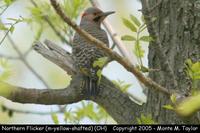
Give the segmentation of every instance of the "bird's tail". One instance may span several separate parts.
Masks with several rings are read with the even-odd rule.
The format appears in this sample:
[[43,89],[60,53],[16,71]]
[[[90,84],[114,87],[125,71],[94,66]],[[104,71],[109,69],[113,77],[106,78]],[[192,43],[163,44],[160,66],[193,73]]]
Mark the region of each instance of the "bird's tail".
[[95,79],[87,76],[85,79],[86,81],[86,92],[87,96],[97,96],[99,92],[99,90],[98,79]]

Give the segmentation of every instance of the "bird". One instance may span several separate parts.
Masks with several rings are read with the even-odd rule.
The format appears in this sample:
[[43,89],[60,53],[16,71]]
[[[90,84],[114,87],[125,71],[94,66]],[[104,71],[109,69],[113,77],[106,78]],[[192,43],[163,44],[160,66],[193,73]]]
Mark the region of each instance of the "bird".
[[[97,71],[103,68],[95,67],[94,68],[93,63],[102,57],[105,57],[106,55],[103,51],[99,50],[95,45],[89,44],[90,42],[76,32],[72,41],[73,42],[72,49],[72,53],[74,61],[74,65],[77,69],[80,74],[84,75],[83,82],[86,89],[85,90],[87,96],[94,96],[98,95],[99,91],[99,84],[98,82],[99,78],[97,75]],[[109,48],[109,43],[108,36],[106,32],[106,31],[101,28],[101,25],[104,19],[109,15],[114,13],[114,11],[112,11],[104,12],[98,8],[94,7],[88,7],[84,12],[81,17],[80,25],[79,25],[81,29],[85,30],[88,33],[97,39],[105,43],[108,48]]]

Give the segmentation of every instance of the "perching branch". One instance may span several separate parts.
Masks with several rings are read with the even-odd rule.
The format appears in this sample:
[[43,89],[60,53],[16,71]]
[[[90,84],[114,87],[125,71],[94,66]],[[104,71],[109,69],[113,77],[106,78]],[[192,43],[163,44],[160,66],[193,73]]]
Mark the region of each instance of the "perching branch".
[[44,57],[53,62],[57,65],[61,67],[64,70],[70,75],[75,75],[76,73],[76,71],[73,66],[73,61],[69,53],[68,53],[64,50],[55,44],[48,40],[45,40],[46,48],[43,44],[42,46],[42,43],[38,42],[34,45],[34,50],[35,50],[39,53]]
[[109,80],[103,76],[100,85],[100,91],[98,96],[90,98],[90,99],[86,97],[84,91],[87,88],[81,88],[82,80],[83,77],[80,75],[76,75],[76,71],[72,64],[74,63],[69,53],[57,46],[51,42],[46,40],[45,42],[46,46],[40,43],[34,44],[34,49],[44,57],[51,61],[59,66],[68,73],[72,73],[72,80],[70,84],[67,88],[63,89],[55,89],[57,90],[49,89],[41,89],[43,90],[35,89],[31,89],[20,87],[15,86],[0,82],[0,96],[2,96],[13,101],[13,102],[26,103],[44,104],[48,105],[57,104],[61,105],[64,104],[68,104],[78,102],[82,100],[92,100],[102,106],[107,112],[117,123],[122,124],[131,124],[136,123],[136,117],[140,117],[141,109],[142,111],[143,106],[138,105],[132,101],[126,93],[124,93],[118,88]]
[[119,63],[126,68],[126,70],[130,72],[135,75],[138,80],[142,83],[149,88],[153,88],[159,91],[164,93],[165,94],[170,95],[171,93],[169,90],[161,86],[155,82],[150,79],[145,77],[141,72],[137,70],[134,65],[125,58],[121,57],[120,55],[108,48],[107,48],[105,44],[92,36],[85,31],[80,28],[77,24],[71,21],[69,17],[66,16],[59,5],[56,1],[57,0],[50,0],[51,3],[58,15],[69,25],[78,33],[82,36],[89,42],[92,42],[87,44],[98,46],[97,47],[100,49],[104,51],[107,55],[108,56],[115,60]]
[[[17,87],[6,83],[0,82],[0,96],[1,96],[10,100],[14,102],[23,103],[30,103],[50,105],[56,104],[57,105],[69,104],[72,103],[77,102],[83,99],[80,94],[76,85],[78,83],[72,83],[72,85],[64,89],[29,89],[21,87]],[[74,80],[77,78],[73,78],[75,79],[71,82],[75,82],[78,80]]]

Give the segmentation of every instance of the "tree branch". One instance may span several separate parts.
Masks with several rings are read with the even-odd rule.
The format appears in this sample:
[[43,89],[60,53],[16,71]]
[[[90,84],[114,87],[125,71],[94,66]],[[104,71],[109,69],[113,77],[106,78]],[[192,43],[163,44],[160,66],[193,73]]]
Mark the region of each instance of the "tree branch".
[[44,57],[49,60],[53,62],[57,65],[61,67],[64,70],[70,75],[75,75],[76,73],[76,71],[73,66],[73,61],[69,53],[66,52],[66,51],[59,47],[55,44],[48,40],[45,40],[46,47],[41,43],[40,42],[36,42],[36,44],[34,46],[34,50],[35,50],[39,53]]
[[14,102],[23,103],[30,103],[50,105],[56,104],[57,105],[69,104],[72,103],[77,102],[83,99],[81,96],[80,92],[76,90],[79,90],[77,83],[81,80],[79,80],[80,78],[78,77],[73,79],[71,85],[68,87],[64,89],[45,89],[39,90],[41,89],[35,89],[19,87],[11,85],[6,83],[0,82],[0,96],[1,96],[10,100]]
[[57,0],[50,0],[52,5],[57,13],[65,22],[69,25],[78,33],[82,36],[89,42],[92,42],[87,44],[98,46],[97,47],[100,49],[104,51],[107,55],[108,56],[115,60],[119,63],[126,68],[126,70],[130,72],[136,76],[136,78],[146,86],[149,88],[153,88],[159,91],[165,93],[163,94],[171,95],[171,91],[170,93],[169,90],[161,86],[155,82],[150,79],[145,77],[141,72],[136,69],[132,63],[131,63],[126,59],[120,56],[120,55],[108,48],[106,46],[104,43],[97,39],[92,36],[85,31],[81,29],[78,25],[70,20],[64,13],[59,5],[56,1]]
[[100,91],[98,96],[89,98],[86,97],[84,91],[87,89],[81,87],[83,77],[80,75],[76,75],[76,71],[72,64],[74,63],[70,55],[66,51],[47,40],[45,42],[46,46],[40,43],[34,44],[34,49],[44,57],[49,60],[58,65],[68,73],[72,73],[72,80],[70,84],[67,88],[63,89],[58,89],[54,90],[50,89],[45,89],[41,90],[37,89],[31,89],[20,87],[15,86],[5,83],[0,82],[0,95],[15,102],[24,103],[47,104],[45,105],[60,104],[58,105],[74,103],[83,100],[92,100],[102,106],[114,120],[121,124],[127,124],[136,123],[135,117],[140,117],[140,110],[142,110],[143,106],[138,105],[132,101],[126,93],[124,93],[118,88],[109,80],[103,76],[102,77],[100,85]]

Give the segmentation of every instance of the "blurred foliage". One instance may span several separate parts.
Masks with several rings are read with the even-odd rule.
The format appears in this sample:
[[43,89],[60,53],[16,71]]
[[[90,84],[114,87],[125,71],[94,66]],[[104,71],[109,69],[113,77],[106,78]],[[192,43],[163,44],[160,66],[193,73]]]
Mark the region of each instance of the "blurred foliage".
[[168,110],[174,110],[176,108],[174,107],[177,103],[177,98],[176,94],[172,94],[170,97],[170,99],[173,105],[168,104],[163,106],[162,107]]
[[12,4],[15,0],[3,0],[4,3],[8,6]]
[[193,115],[198,111],[200,111],[200,92],[197,92],[199,93],[195,93],[197,94],[189,97],[188,97],[185,99],[180,103],[179,103],[175,109],[176,113],[178,113],[180,116],[185,117],[189,117]]
[[132,85],[130,84],[124,82],[126,81],[116,80],[118,81],[113,80],[112,82],[113,82],[115,86],[124,92],[127,92],[128,90]]
[[195,95],[197,91],[198,89],[199,91],[200,87],[199,89],[198,86],[200,82],[200,62],[195,62],[193,63],[191,59],[187,59],[185,62],[185,64],[186,72],[188,76],[191,80],[192,83],[191,90],[192,95]]
[[53,119],[54,124],[59,124],[58,115],[57,117],[56,113],[52,113],[51,115],[52,121]]
[[0,46],[2,44],[9,32],[10,33],[12,34],[13,33],[15,29],[15,25],[21,22],[27,22],[28,20],[22,17],[18,18],[20,19],[12,18],[8,18],[6,19],[12,21],[12,23],[10,23],[6,24],[10,26],[9,27],[2,23],[0,19],[0,31],[4,31],[5,33],[5,34],[0,41]]
[[94,60],[93,67],[97,67],[102,68],[104,67],[108,60],[108,57],[100,57],[102,58],[98,58],[95,62]]
[[173,110],[178,114],[183,117],[188,117],[194,114],[198,111],[200,110],[200,94],[198,86],[200,79],[200,62],[192,62],[191,59],[187,59],[185,62],[185,66],[186,70],[184,71],[188,74],[187,75],[191,80],[191,96],[187,97],[183,99],[178,103],[177,104],[177,100],[176,102],[177,96],[175,95],[171,95],[170,99],[174,106],[170,105],[165,105],[163,106],[164,108],[169,110]]
[[168,104],[163,106],[161,106],[165,109],[170,110],[174,110],[174,107],[172,105]]
[[95,104],[92,102],[87,101],[86,103],[86,101],[82,101],[81,104],[81,106],[76,107],[72,112],[72,109],[67,110],[64,114],[65,118],[64,119],[66,123],[76,123],[76,124],[80,123],[83,119],[87,118],[94,122],[98,123],[104,120],[106,121],[107,119],[111,119],[107,113],[106,113],[104,109],[96,104]]
[[152,115],[149,114],[146,116],[143,114],[142,113],[140,118],[136,118],[137,120],[138,125],[139,124],[143,124],[141,125],[145,124],[149,124],[147,125],[152,124],[158,124],[153,120]]
[[108,62],[109,58],[108,60],[108,57],[100,57],[102,58],[98,58],[95,62],[94,60],[93,67],[101,68],[97,71],[98,81],[98,85],[100,83],[102,75],[102,68],[105,67],[105,66]]
[[139,70],[143,72],[147,72],[149,71],[147,67],[143,66],[142,58],[144,57],[144,53],[145,53],[144,49],[142,48],[142,44],[140,43],[144,42],[148,42],[152,41],[152,39],[151,37],[146,35],[142,36],[141,33],[146,29],[146,25],[143,19],[142,18],[142,22],[140,22],[140,20],[138,18],[131,14],[130,16],[130,20],[126,18],[122,18],[123,23],[131,32],[132,30],[132,35],[123,35],[121,38],[121,40],[125,41],[134,42],[133,54],[134,53],[136,55],[139,65],[137,65]]
[[11,66],[8,61],[8,60],[1,58],[0,61],[0,81],[4,81],[8,79],[11,75],[12,71],[11,70]]
[[14,112],[11,110],[7,108],[3,105],[1,105],[1,110],[2,112],[6,112],[9,117],[12,117]]
[[194,114],[198,111],[200,111],[200,94],[198,86],[200,81],[200,62],[192,62],[192,60],[191,59],[187,59],[185,62],[185,64],[186,72],[188,76],[191,80],[192,84],[190,90],[191,88],[191,96],[188,97],[184,99],[179,103],[178,104],[174,109],[176,112],[178,114],[183,117],[189,117]]
[[[3,82],[9,79],[12,73],[11,69],[11,65],[9,63],[6,59],[1,58],[0,61],[0,96],[6,96],[10,94],[10,90],[8,86],[7,85],[2,83]],[[1,105],[1,110],[2,112],[6,112],[10,118],[11,117],[13,116],[13,111],[6,108],[5,106]]]
[[[51,6],[49,2],[49,1],[34,0],[34,3],[37,3],[37,6],[34,6],[34,5],[28,8],[28,10],[30,13],[29,23],[30,25],[31,23],[32,27],[38,27],[36,31],[36,37],[42,33],[49,30],[46,29],[50,28],[50,27],[46,21],[47,19],[51,21],[52,25],[51,26],[59,31],[66,39],[70,40],[70,38],[73,34],[74,32],[66,23],[62,21],[60,17],[59,17]],[[68,0],[64,0],[60,2],[61,6],[67,15],[73,20],[77,20],[78,17],[81,11],[87,6],[88,2],[89,1],[81,0],[74,0],[76,1]]]

